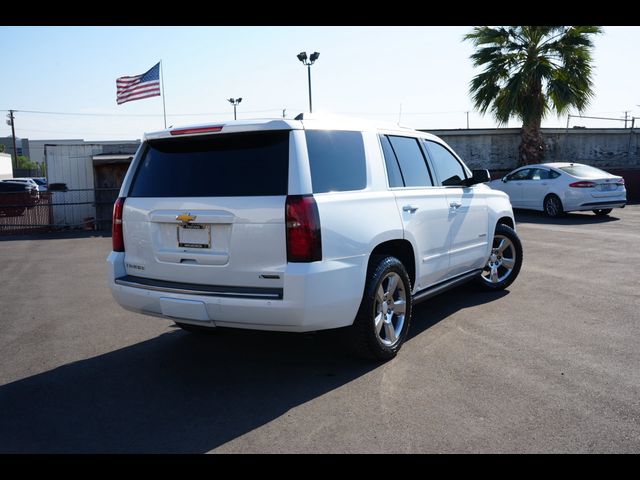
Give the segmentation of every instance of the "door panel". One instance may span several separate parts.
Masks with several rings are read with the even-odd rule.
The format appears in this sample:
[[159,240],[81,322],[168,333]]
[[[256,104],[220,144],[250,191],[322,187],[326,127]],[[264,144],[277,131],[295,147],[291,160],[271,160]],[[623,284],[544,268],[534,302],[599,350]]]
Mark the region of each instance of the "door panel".
[[447,204],[449,208],[448,219],[450,258],[449,272],[452,276],[466,272],[472,269],[482,267],[486,260],[488,236],[488,213],[485,195],[471,187],[462,188],[448,187],[446,190]]
[[528,179],[522,181],[521,194],[521,202],[523,207],[530,208],[542,208],[544,198],[549,188],[549,171],[542,169],[533,169],[533,172]]
[[419,290],[446,279],[449,275],[449,256],[448,252],[449,240],[448,234],[449,228],[449,209],[446,199],[446,195],[443,188],[426,187],[417,189],[394,190],[396,201],[402,220],[406,238],[413,243],[416,249],[416,284],[413,291]]

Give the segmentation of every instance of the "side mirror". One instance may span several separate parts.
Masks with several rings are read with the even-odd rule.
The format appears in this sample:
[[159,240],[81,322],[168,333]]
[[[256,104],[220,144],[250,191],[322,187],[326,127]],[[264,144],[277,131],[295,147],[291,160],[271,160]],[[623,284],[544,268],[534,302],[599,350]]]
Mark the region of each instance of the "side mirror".
[[476,184],[490,182],[490,175],[488,170],[484,169],[478,169],[472,171],[472,178],[468,179],[467,184],[470,186]]
[[507,183],[508,179],[506,175],[503,177],[501,178],[503,179],[501,179],[503,183]]

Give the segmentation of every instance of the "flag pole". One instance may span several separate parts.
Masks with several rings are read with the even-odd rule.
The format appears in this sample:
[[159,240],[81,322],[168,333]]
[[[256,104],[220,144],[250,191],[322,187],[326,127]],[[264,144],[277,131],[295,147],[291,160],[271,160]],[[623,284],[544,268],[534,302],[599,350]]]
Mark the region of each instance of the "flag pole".
[[165,99],[164,86],[163,71],[162,64],[162,60],[160,60],[160,72],[161,76],[162,96],[163,106],[164,122],[164,126],[165,130],[167,128],[166,121],[166,112]]

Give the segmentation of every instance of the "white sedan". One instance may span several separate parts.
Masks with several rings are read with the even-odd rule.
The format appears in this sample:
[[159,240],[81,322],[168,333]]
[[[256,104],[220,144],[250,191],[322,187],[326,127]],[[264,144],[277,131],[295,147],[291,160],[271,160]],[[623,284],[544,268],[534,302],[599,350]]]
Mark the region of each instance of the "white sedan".
[[623,178],[591,166],[577,163],[545,163],[520,167],[506,175],[501,179],[489,182],[490,187],[508,194],[513,207],[543,211],[550,217],[556,217],[565,212],[591,210],[598,216],[608,215],[613,208],[623,208],[626,203],[626,191]]

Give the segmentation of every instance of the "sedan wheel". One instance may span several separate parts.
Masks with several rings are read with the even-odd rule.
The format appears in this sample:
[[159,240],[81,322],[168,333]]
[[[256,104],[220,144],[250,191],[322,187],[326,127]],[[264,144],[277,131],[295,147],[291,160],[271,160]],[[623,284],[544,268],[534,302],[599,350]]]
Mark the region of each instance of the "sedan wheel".
[[563,214],[563,207],[560,198],[553,194],[546,197],[544,203],[544,210],[546,214],[550,217],[557,217]]

